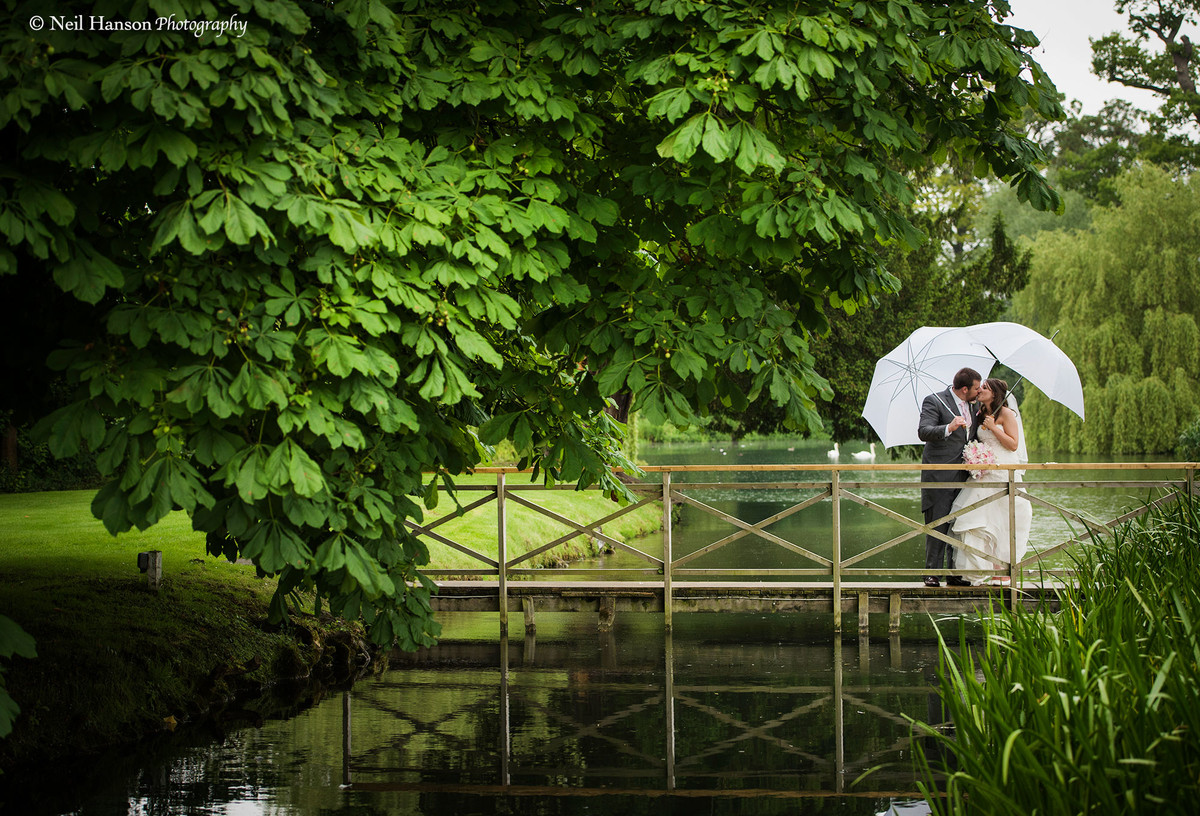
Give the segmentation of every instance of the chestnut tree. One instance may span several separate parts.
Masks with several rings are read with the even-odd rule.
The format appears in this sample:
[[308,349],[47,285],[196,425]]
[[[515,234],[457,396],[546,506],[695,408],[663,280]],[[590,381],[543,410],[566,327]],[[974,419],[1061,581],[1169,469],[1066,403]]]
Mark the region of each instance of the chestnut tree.
[[[0,273],[47,281],[95,315],[48,362],[79,385],[78,398],[42,422],[57,455],[90,448],[107,478],[92,507],[111,532],[148,527],[174,510],[186,511],[214,554],[246,557],[280,580],[275,615],[295,588],[312,586],[338,614],[366,619],[376,640],[413,648],[433,638],[424,546],[406,530],[437,484],[478,465],[486,445],[508,438],[539,477],[619,492],[620,424],[604,410],[616,394],[641,411],[685,424],[715,401],[735,407],[770,399],[801,429],[818,424],[816,401],[829,391],[808,350],[829,309],[857,309],[897,284],[881,263],[881,246],[919,244],[923,235],[905,217],[913,196],[907,170],[950,159],[1009,182],[1036,207],[1055,209],[1059,200],[1036,170],[1041,153],[1019,130],[1025,114],[1059,115],[1054,88],[1029,54],[1037,39],[1005,24],[1004,0],[584,0],[223,0],[61,0],[49,16],[43,3],[2,1],[7,20],[0,30]],[[245,24],[197,31],[163,24],[172,19]]]

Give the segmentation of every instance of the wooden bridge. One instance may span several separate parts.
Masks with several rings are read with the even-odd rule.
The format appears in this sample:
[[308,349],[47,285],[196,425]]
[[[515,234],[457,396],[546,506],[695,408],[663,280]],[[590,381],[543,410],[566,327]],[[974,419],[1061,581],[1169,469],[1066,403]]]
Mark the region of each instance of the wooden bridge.
[[[1196,493],[1196,462],[1182,463],[1048,463],[996,466],[1008,477],[990,496],[930,524],[888,508],[872,493],[957,488],[962,484],[921,484],[920,470],[958,470],[958,465],[870,464],[652,466],[644,468],[647,480],[629,486],[638,500],[597,519],[573,520],[533,500],[540,491],[571,490],[575,487],[509,483],[516,468],[479,469],[495,477],[495,483],[459,485],[458,492],[484,495],[433,521],[409,524],[414,533],[469,555],[479,568],[425,571],[439,585],[434,610],[497,612],[502,633],[508,633],[510,613],[522,613],[527,632],[535,628],[537,611],[595,612],[602,629],[610,626],[617,612],[661,612],[668,632],[676,612],[711,611],[789,612],[812,611],[831,613],[833,631],[842,632],[844,617],[857,613],[859,632],[867,632],[871,614],[888,614],[890,633],[898,632],[901,614],[960,614],[987,607],[991,603],[1057,604],[1058,590],[1072,575],[1062,564],[1063,551],[1088,545],[1096,534],[1102,534],[1183,493]],[[928,572],[920,562],[909,568],[868,566],[872,559],[904,542],[930,534],[958,543],[929,529],[990,502],[1006,502],[1011,524],[1019,498],[1050,510],[1075,527],[1062,541],[1016,558],[1016,542],[1010,535],[1009,556],[998,571],[957,571],[966,576],[1006,577],[1009,586],[925,588],[920,579]],[[634,556],[644,567],[532,569],[530,559],[583,535]],[[751,536],[800,556],[803,566],[783,568],[701,568],[693,562]],[[662,514],[662,556],[651,554],[604,532],[605,525],[639,508],[658,504]],[[673,507],[690,506],[735,528],[724,537],[685,554],[676,553]],[[555,521],[567,532],[524,553],[509,553],[508,518],[514,504]],[[711,490],[744,494],[750,502],[762,490],[792,497],[788,508],[754,523],[718,509],[702,497]],[[495,560],[443,534],[448,523],[483,508],[495,514],[498,549]],[[905,531],[882,542],[856,540],[848,547],[842,533],[843,506],[849,501],[901,525]],[[1046,492],[1109,491],[1144,491],[1143,497],[1112,497],[1113,517],[1103,521],[1041,495]],[[824,506],[830,514],[828,538],[807,535],[792,541],[768,530],[773,524],[809,508]],[[1108,479],[1072,478],[1079,473],[1101,471]],[[717,481],[684,481],[698,474]]]

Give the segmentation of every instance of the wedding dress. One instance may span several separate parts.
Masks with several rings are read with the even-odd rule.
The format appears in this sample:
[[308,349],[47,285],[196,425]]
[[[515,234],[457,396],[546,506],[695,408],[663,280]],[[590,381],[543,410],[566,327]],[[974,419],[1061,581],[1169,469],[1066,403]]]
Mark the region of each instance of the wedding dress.
[[[994,560],[981,558],[963,549],[955,548],[955,570],[995,570],[1004,569],[1003,561],[1008,561],[1010,544],[1009,501],[1005,497],[968,512],[955,520],[951,528],[967,546],[994,556]],[[1006,487],[994,487],[994,483],[1007,483],[1009,470],[989,470],[983,472],[980,479],[969,479],[952,504],[952,513],[993,495],[1006,493]],[[1027,462],[1027,456],[1022,456],[1024,441],[1023,427],[1018,425],[1021,444],[1017,451],[1010,451],[1001,445],[990,429],[979,427],[977,440],[994,452],[997,464],[1021,464]],[[1032,507],[1028,499],[1017,497],[1015,510],[1016,547],[1015,560],[1019,561],[1026,551],[1032,522]],[[979,586],[989,580],[985,575],[966,579]],[[1015,481],[1020,482],[1024,471],[1014,471]]]

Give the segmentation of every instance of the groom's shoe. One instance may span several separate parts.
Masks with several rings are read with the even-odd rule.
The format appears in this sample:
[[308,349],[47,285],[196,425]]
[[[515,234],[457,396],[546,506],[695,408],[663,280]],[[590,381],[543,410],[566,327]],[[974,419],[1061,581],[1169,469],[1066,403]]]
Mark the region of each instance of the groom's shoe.
[[948,576],[946,579],[947,586],[964,587],[972,586],[972,584],[968,581],[959,576]]
[[940,586],[940,583],[937,577],[933,576],[924,576],[923,582],[926,587],[930,587],[935,588]]

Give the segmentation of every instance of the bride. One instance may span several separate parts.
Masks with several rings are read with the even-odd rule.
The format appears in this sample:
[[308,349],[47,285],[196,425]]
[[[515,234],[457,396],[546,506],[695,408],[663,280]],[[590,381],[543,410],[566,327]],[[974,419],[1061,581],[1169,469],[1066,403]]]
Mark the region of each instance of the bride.
[[[1010,543],[1009,502],[1003,498],[963,514],[954,521],[952,530],[959,535],[964,545],[993,557],[982,558],[964,549],[956,548],[955,568],[966,570],[1001,570],[1008,559]],[[1027,461],[1021,418],[1018,412],[1006,405],[1008,386],[1004,380],[990,377],[981,384],[978,398],[982,409],[977,439],[992,451],[998,464],[1019,464]],[[957,496],[952,507],[952,513],[993,495],[1006,492],[1004,488],[989,485],[1007,481],[1009,470],[984,470],[979,480],[971,479]],[[1018,498],[1015,506],[1016,540],[1015,560],[1019,561],[1026,550],[1032,521],[1032,507],[1028,499]],[[976,586],[989,581],[988,576],[976,576],[968,579]],[[1021,481],[1022,471],[1014,471],[1014,481]]]

